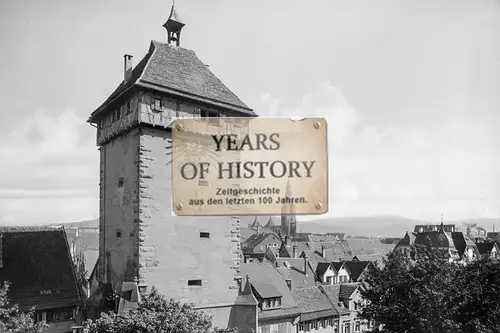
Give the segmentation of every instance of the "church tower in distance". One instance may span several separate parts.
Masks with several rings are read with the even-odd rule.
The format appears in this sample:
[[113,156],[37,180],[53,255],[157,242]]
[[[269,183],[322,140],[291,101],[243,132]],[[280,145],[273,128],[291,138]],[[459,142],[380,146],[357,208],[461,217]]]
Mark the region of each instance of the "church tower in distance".
[[[282,205],[281,224],[281,233],[283,236],[287,236],[291,239],[295,239],[297,235],[297,224],[295,212],[295,206],[293,203],[291,203]],[[287,184],[285,197],[292,197],[292,191],[290,182],[288,180]]]
[[124,79],[115,90],[90,116],[88,122],[97,128],[97,143],[100,153],[100,197],[99,220],[100,230],[99,259],[93,274],[96,285],[101,286],[93,292],[103,294],[106,288],[119,295],[123,284],[137,282],[140,291],[155,287],[168,298],[191,303],[214,318],[214,325],[221,327],[238,327],[241,333],[256,329],[256,304],[253,298],[242,295],[241,278],[239,274],[240,257],[239,218],[229,217],[172,217],[171,146],[171,127],[172,117],[198,118],[204,121],[216,121],[220,117],[253,117],[258,116],[217,78],[193,51],[182,47],[180,41],[181,32],[185,25],[173,5],[168,19],[164,26],[167,31],[166,42],[152,41],[146,55],[133,68],[131,55],[124,55]]

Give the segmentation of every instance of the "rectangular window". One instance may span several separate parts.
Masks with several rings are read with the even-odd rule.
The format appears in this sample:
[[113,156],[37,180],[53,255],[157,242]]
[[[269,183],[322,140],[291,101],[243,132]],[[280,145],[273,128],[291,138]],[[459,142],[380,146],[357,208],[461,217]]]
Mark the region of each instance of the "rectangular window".
[[208,232],[200,232],[200,238],[210,238],[210,233]]
[[117,238],[121,238],[122,234],[121,231],[117,230],[116,232],[116,236]]
[[202,280],[188,280],[188,286],[202,286]]
[[354,331],[356,332],[360,332],[361,328],[360,327],[360,323],[358,320],[355,324],[355,328]]
[[158,98],[155,98],[154,103],[154,108],[155,110],[160,111],[162,107],[162,99]]
[[123,187],[124,180],[123,177],[121,177],[118,179],[117,186],[119,188]]
[[304,331],[304,323],[299,323],[299,331]]

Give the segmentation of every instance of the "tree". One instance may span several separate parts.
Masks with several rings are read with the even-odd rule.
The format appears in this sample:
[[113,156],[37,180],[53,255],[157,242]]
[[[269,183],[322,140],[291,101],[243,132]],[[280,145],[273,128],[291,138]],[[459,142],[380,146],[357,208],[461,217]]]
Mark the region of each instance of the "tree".
[[499,317],[500,305],[498,301],[500,294],[500,265],[489,258],[482,258],[466,266],[450,263],[438,253],[421,246],[413,246],[411,250],[413,260],[397,251],[387,255],[383,269],[376,264],[369,268],[365,278],[369,287],[361,290],[362,296],[368,301],[366,306],[362,308],[360,315],[363,319],[373,321],[383,325],[383,332],[392,333],[435,333],[487,333],[500,332]]
[[119,316],[112,312],[104,314],[94,322],[90,320],[84,323],[84,333],[154,333],[158,332],[167,333],[205,333],[211,331],[215,333],[237,333],[237,329],[230,329],[212,328],[212,318],[202,312],[195,310],[192,304],[182,304],[172,299],[168,300],[154,288],[151,292],[143,297],[139,305],[138,309],[130,311],[123,316]]
[[20,312],[18,305],[9,306],[8,290],[10,286],[10,282],[4,282],[0,288],[0,332],[11,333],[41,333],[48,326],[43,322],[35,322],[34,317],[34,311],[32,310],[27,313]]

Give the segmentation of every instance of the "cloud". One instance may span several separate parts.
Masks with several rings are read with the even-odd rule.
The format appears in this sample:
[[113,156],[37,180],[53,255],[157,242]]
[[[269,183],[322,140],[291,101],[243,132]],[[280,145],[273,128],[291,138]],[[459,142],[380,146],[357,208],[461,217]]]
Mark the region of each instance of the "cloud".
[[473,124],[469,119],[456,117],[440,126],[424,128],[409,124],[372,123],[360,111],[350,104],[342,90],[325,81],[304,96],[297,105],[290,106],[268,92],[261,97],[263,116],[306,117],[324,117],[328,120],[330,210],[327,216],[396,215],[431,220],[439,219],[441,212],[449,218],[500,217],[499,205],[500,193],[493,184],[499,181],[499,173],[492,168],[500,162],[488,144],[491,136],[486,135],[480,123]]
[[96,218],[97,212],[99,155],[94,140],[96,131],[72,110],[66,110],[56,115],[49,114],[43,110],[37,110],[30,116],[19,121],[0,141],[0,155],[4,157],[0,179],[0,223],[12,225],[49,223],[90,218]]

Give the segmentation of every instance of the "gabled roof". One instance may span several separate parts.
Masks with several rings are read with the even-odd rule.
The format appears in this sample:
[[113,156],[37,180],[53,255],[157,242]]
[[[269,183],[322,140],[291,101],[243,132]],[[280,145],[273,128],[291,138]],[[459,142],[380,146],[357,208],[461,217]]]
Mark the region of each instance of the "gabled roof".
[[300,308],[302,312],[301,317],[301,321],[306,321],[321,318],[336,316],[338,314],[332,306],[326,295],[322,293],[319,287],[313,286],[315,287],[302,288],[294,290],[293,294],[293,298],[295,302]]
[[322,277],[325,273],[331,266],[331,263],[327,262],[319,262],[316,267],[316,273],[318,277]]
[[497,251],[498,249],[498,245],[494,242],[486,242],[482,243],[478,243],[476,244],[478,251],[481,255],[490,255],[495,246],[497,247]]
[[96,116],[117,98],[134,86],[156,90],[173,95],[190,99],[250,115],[257,115],[219,80],[197,56],[194,51],[179,47],[175,47],[152,40],[149,51],[133,70],[130,80],[121,83],[103,104],[94,111],[89,118],[89,122],[97,122]]
[[21,227],[17,228],[0,228],[2,252],[2,266],[0,270],[0,281],[10,281],[11,285],[8,295],[12,304],[19,304],[21,311],[26,311],[33,307],[37,309],[48,309],[62,307],[81,306],[82,303],[77,285],[70,252],[65,233],[64,228],[40,227]]
[[349,274],[352,273],[348,270],[350,269],[345,265],[345,262],[332,262],[332,267],[336,270],[334,271],[338,272],[343,268],[347,270]]
[[348,261],[344,263],[346,264],[345,265],[348,269],[350,273],[351,278],[353,281],[357,281],[362,274],[372,262],[370,261]]

